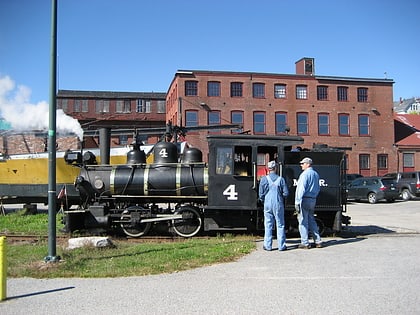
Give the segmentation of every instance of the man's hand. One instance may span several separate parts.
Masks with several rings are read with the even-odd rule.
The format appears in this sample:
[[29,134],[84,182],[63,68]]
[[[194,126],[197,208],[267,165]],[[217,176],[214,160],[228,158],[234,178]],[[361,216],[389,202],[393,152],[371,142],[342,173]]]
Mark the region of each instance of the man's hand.
[[295,210],[294,214],[297,215],[300,213],[301,209],[300,210],[300,205],[299,204],[295,204]]

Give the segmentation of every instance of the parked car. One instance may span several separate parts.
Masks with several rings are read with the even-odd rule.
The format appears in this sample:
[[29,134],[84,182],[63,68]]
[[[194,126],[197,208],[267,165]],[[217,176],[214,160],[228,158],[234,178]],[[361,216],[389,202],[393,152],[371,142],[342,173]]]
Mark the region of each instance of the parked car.
[[359,174],[346,174],[346,185],[350,184],[353,181],[358,178],[363,177],[363,175]]
[[414,172],[409,172],[389,173],[384,176],[388,178],[392,178],[397,181],[397,186],[403,200],[409,200],[414,197],[420,197],[420,171],[412,171]]
[[369,203],[373,204],[380,200],[384,199],[388,202],[394,202],[398,198],[400,194],[397,186],[397,182],[393,179],[389,177],[361,177],[356,179],[349,184],[347,188],[347,199],[351,199],[357,201],[364,200],[368,200]]

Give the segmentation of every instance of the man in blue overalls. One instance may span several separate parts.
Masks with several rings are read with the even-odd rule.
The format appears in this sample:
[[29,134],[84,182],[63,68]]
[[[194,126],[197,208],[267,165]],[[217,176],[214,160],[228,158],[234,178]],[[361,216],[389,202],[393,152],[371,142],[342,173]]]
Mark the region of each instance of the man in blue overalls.
[[277,234],[278,248],[281,252],[287,249],[285,242],[286,242],[285,231],[284,206],[284,200],[288,195],[288,190],[284,178],[276,174],[276,170],[277,166],[275,161],[271,161],[266,165],[269,171],[268,175],[261,178],[259,189],[259,198],[264,204],[264,223],[265,229],[263,250],[272,251],[272,232],[275,220],[277,228]]
[[295,209],[298,214],[299,230],[301,237],[301,242],[297,248],[308,249],[310,248],[309,239],[309,232],[312,232],[316,248],[322,248],[322,243],[317,224],[314,215],[314,211],[316,203],[316,199],[320,191],[319,180],[319,175],[312,167],[312,158],[306,157],[299,162],[303,170],[298,179],[295,196]]

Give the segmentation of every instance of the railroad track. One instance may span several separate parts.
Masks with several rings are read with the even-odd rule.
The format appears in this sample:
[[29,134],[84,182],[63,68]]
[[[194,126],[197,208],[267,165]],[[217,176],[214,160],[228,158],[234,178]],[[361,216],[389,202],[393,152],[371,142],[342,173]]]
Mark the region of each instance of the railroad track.
[[[109,238],[113,241],[119,242],[136,243],[157,243],[180,242],[187,241],[189,238],[185,238],[176,236],[144,236],[140,238],[129,238],[124,236],[120,237],[114,236]],[[5,236],[8,243],[11,244],[19,244],[27,243],[32,244],[37,243],[43,241],[47,241],[49,237],[48,235],[20,235],[14,234],[0,233],[0,236]],[[62,244],[66,243],[72,237],[59,235],[60,236],[56,236],[57,243]],[[197,236],[193,239],[206,239],[211,238],[208,236]]]

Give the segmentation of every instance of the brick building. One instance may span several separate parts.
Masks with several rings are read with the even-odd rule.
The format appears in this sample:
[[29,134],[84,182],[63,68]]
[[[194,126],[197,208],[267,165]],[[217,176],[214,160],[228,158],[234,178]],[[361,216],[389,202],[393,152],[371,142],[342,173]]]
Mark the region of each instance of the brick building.
[[[57,109],[61,109],[68,115],[78,120],[85,132],[88,131],[92,134],[100,128],[107,128],[115,130],[127,129],[127,133],[120,133],[116,135],[111,135],[111,146],[117,146],[129,144],[133,141],[133,134],[130,130],[137,128],[142,128],[165,127],[165,120],[166,110],[165,103],[166,93],[150,92],[122,92],[59,90],[57,94]],[[85,137],[85,147],[95,147],[98,143],[98,136]],[[144,135],[141,140],[147,143],[155,143],[158,136],[150,136]]]
[[403,172],[408,172],[418,170],[420,170],[420,115],[416,114],[395,113],[394,116],[395,122],[394,126],[395,142],[398,154],[398,161],[397,159],[398,166],[397,170]]
[[[4,154],[5,156],[13,154],[42,153],[48,151],[48,136],[46,132],[26,131],[28,132],[15,132],[11,131],[2,133],[0,139],[0,155]],[[64,151],[68,149],[80,149],[80,142],[76,136],[58,136],[56,139],[56,149],[60,151]]]
[[[169,87],[166,99],[166,120],[182,126],[211,125],[230,123],[239,123],[243,125],[242,130],[220,130],[219,133],[246,132],[257,135],[299,135],[305,138],[305,147],[310,148],[315,144],[326,144],[332,147],[347,147],[348,173],[360,173],[366,176],[380,175],[397,170],[397,152],[394,144],[393,121],[393,79],[354,78],[350,77],[322,76],[315,75],[315,63],[313,58],[303,58],[296,62],[296,74],[286,74],[220,71],[182,70],[177,71]],[[201,149],[206,157],[207,149],[206,136],[210,131],[203,131],[188,134],[188,142]]]

